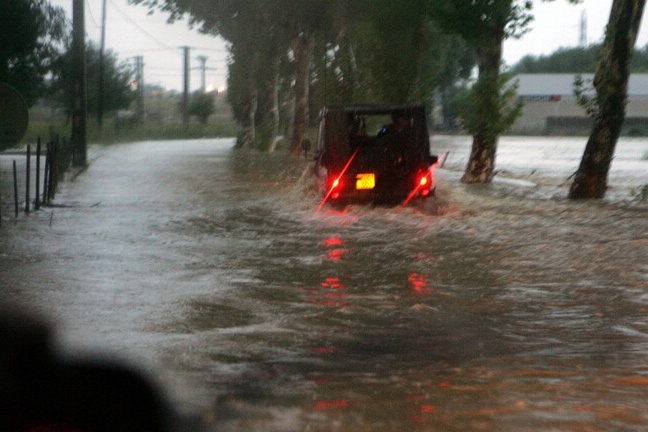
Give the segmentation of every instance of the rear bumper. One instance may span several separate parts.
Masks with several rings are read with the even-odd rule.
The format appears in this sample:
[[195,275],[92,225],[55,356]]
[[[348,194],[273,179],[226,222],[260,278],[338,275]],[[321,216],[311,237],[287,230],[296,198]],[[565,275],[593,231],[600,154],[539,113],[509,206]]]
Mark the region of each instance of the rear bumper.
[[[412,200],[413,199],[424,199],[433,195],[434,183],[429,175],[430,182],[422,186],[417,183],[418,174],[413,174],[395,178],[382,178],[378,177],[374,188],[370,189],[356,189],[356,177],[354,173],[353,175],[346,175],[340,178],[332,178],[325,175],[320,181],[320,189],[324,197],[328,197],[328,201],[340,203],[387,203],[394,204]],[[339,180],[338,184],[334,187],[334,180]]]

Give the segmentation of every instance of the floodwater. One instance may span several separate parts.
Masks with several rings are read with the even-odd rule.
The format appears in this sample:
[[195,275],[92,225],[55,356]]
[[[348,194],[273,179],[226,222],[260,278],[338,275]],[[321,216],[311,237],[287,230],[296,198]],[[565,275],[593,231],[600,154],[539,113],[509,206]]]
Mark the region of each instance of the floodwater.
[[[489,186],[466,186],[458,182],[470,150],[468,137],[438,137],[433,140],[434,152],[450,151],[445,167],[437,171],[438,198],[419,205],[392,208],[352,206],[342,210],[326,206],[316,214],[320,198],[312,189],[306,161],[233,151],[231,140],[148,142],[91,148],[91,167],[74,180],[62,184],[54,206],[15,219],[5,209],[0,236],[0,299],[37,309],[56,323],[59,344],[65,352],[100,352],[145,366],[184,415],[200,416],[204,430],[233,431],[599,431],[642,431],[648,429],[648,205],[632,198],[648,180],[647,140],[622,139],[611,172],[608,199],[595,202],[566,201],[569,175],[576,169],[586,139],[562,138],[503,138],[499,149],[497,181]],[[4,173],[9,158],[0,157]]]

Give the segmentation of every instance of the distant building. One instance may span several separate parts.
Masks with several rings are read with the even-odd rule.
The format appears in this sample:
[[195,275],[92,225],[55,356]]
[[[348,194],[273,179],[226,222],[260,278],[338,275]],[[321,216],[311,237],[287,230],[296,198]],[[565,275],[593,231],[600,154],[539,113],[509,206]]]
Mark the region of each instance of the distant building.
[[[574,81],[577,74],[521,74],[512,79],[518,83],[517,93],[524,100],[525,104],[522,115],[516,122],[509,133],[564,135],[588,134],[591,123],[591,119],[586,116],[584,109],[577,105],[574,93]],[[648,74],[634,74],[630,77],[628,93],[628,102],[624,127],[624,133],[648,134]],[[590,87],[594,74],[582,74],[585,85]],[[593,96],[593,92],[588,93]]]

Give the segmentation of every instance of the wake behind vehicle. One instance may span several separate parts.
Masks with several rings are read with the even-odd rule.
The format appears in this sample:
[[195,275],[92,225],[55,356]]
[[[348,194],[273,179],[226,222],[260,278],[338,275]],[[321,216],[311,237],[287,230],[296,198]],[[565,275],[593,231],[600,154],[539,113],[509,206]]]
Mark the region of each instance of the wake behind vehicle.
[[432,169],[438,158],[430,154],[430,147],[425,108],[421,106],[349,106],[324,108],[321,112],[315,164],[315,169],[324,201],[339,203],[360,202],[370,202],[376,204],[406,204],[412,200],[430,197],[434,192]]

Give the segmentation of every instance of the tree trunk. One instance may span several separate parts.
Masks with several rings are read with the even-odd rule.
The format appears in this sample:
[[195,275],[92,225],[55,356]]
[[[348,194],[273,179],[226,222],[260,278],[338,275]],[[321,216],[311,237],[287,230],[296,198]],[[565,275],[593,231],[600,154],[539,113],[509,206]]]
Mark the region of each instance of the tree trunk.
[[503,31],[502,34],[493,36],[479,47],[478,52],[479,71],[478,82],[473,90],[476,92],[474,100],[479,117],[479,122],[473,135],[473,140],[471,154],[462,179],[463,183],[490,183],[493,177],[498,139],[500,132],[498,126],[501,122],[502,115],[499,100],[500,67],[502,56]]
[[269,135],[272,141],[269,146],[268,150],[271,152],[275,150],[276,143],[279,132],[280,115],[279,112],[279,59],[273,59],[271,62],[269,72],[271,75],[268,79],[266,91],[266,95],[269,105],[269,109],[267,121],[270,132]]
[[465,183],[479,183],[483,184],[490,183],[493,176],[497,143],[497,138],[488,138],[481,134],[477,134],[473,136],[472,148],[470,158],[461,181]]
[[292,135],[290,148],[292,155],[299,156],[302,152],[302,142],[306,136],[309,123],[309,97],[310,75],[310,64],[314,40],[313,33],[306,31],[293,38],[292,44],[295,66],[295,92]]
[[241,132],[239,146],[244,149],[250,149],[254,147],[254,143],[256,136],[255,130],[256,126],[257,97],[257,93],[256,89],[250,80],[247,96],[248,100],[244,108],[244,116],[241,122]]
[[628,82],[633,51],[643,12],[645,0],[614,0],[606,32],[606,36],[601,52],[601,56],[593,82],[597,93],[597,111],[589,138],[579,167],[575,175],[569,194],[569,199],[603,198],[607,188],[608,174],[625,117]]

